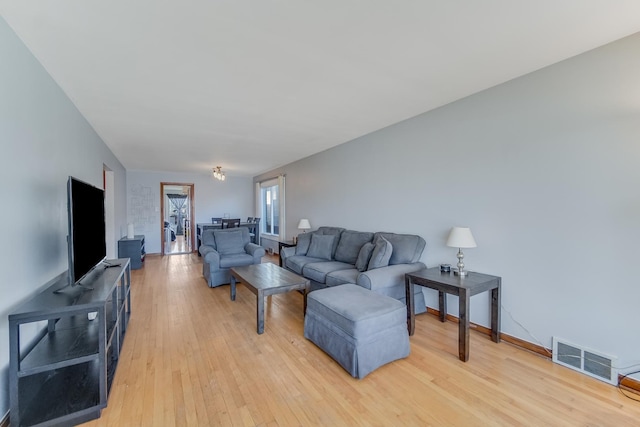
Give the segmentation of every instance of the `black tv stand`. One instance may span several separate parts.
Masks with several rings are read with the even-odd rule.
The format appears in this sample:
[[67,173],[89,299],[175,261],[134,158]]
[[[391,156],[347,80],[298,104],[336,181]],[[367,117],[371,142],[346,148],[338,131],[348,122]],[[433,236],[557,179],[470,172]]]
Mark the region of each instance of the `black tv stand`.
[[67,284],[57,289],[53,290],[53,294],[59,294],[66,290],[72,289],[81,289],[84,291],[92,291],[94,288],[82,282],[96,281],[96,277],[91,277],[96,275],[97,269],[95,268],[79,281],[73,284],[69,275]]
[[105,266],[105,269],[109,268],[118,267],[122,265],[119,263],[112,263],[108,261],[103,261],[103,265]]
[[[93,292],[86,292],[77,286],[67,287],[68,278],[64,275],[43,291],[36,295],[9,314],[9,373],[10,421],[12,426],[35,425],[74,425],[100,417],[101,410],[106,406],[131,312],[131,271],[128,259],[111,260],[120,267],[96,271],[85,278],[85,285],[93,288]],[[41,321],[47,321],[46,326],[35,338],[31,335],[21,338],[21,331],[31,331]],[[21,328],[22,324],[30,324],[29,328]],[[24,344],[33,340],[33,345]],[[66,292],[55,292],[62,289]]]
[[74,284],[68,283],[65,285],[57,289],[53,290],[54,295],[55,294],[61,294],[68,290],[71,291],[80,289],[84,292],[87,291],[91,291],[95,288],[83,284],[78,282]]

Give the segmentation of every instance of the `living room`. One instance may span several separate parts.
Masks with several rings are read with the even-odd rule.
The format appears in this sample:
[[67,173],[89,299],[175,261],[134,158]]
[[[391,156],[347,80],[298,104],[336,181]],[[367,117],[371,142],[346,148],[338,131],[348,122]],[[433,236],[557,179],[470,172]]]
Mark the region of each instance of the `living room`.
[[[621,374],[637,370],[640,363],[640,341],[636,339],[640,296],[634,266],[640,205],[636,184],[640,179],[640,119],[640,58],[640,34],[634,34],[487,89],[320,152],[254,175],[228,177],[222,184],[201,173],[127,169],[87,120],[4,20],[0,18],[0,105],[5,164],[2,200],[11,201],[11,209],[2,210],[8,245],[2,256],[2,269],[13,278],[0,284],[0,343],[0,416],[8,412],[8,313],[67,268],[65,183],[69,174],[101,187],[105,167],[113,176],[115,239],[123,236],[131,219],[130,207],[136,188],[144,187],[159,191],[160,182],[195,183],[196,220],[201,223],[222,212],[240,215],[253,214],[255,183],[286,174],[286,237],[295,236],[298,219],[308,218],[314,228],[325,225],[361,230],[419,234],[428,242],[422,261],[429,266],[456,262],[455,249],[445,246],[447,234],[452,225],[470,226],[479,246],[464,252],[467,269],[502,276],[502,333],[548,349],[554,336],[614,357]],[[486,326],[490,311],[486,295],[479,295],[472,300],[471,322]],[[148,229],[135,230],[147,234],[159,232],[153,208]],[[155,233],[147,252],[160,253],[159,235]],[[437,294],[426,291],[427,307],[437,307]],[[449,314],[458,315],[452,302]]]

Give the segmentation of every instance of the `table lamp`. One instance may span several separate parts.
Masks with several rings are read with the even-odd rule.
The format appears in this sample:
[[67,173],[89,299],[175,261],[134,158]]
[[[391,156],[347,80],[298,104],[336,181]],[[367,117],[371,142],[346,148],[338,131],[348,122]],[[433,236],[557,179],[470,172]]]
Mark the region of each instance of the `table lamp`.
[[463,261],[464,255],[461,249],[464,248],[471,248],[478,247],[469,227],[452,227],[450,231],[446,245],[450,247],[456,247],[459,249],[457,254],[458,262],[457,264],[458,270],[454,270],[454,274],[461,276],[465,276],[469,273],[464,270],[464,265]]
[[308,219],[301,219],[298,224],[297,228],[301,230],[306,233],[306,230],[312,229],[310,223]]

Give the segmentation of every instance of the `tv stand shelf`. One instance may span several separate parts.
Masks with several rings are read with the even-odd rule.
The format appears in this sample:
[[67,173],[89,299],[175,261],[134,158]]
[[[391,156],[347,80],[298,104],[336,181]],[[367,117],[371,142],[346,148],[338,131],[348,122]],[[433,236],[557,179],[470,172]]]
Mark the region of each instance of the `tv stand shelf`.
[[[99,264],[83,281],[83,285],[94,289],[90,290],[79,286],[67,287],[66,275],[9,314],[10,359],[9,368],[11,426],[76,424],[100,417],[101,409],[105,407],[131,311],[131,268],[129,259],[118,259],[107,261],[118,266],[109,268]],[[46,321],[40,334],[21,341],[21,325]],[[98,313],[94,320],[89,320],[89,313]],[[26,330],[33,330],[34,325]]]

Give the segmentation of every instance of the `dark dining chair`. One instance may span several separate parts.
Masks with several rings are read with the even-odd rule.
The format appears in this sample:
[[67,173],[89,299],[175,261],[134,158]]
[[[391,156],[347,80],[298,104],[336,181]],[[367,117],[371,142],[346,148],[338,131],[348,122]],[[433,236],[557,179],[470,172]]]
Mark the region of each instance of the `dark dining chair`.
[[222,227],[223,229],[232,228],[238,228],[240,225],[241,220],[239,218],[237,219],[222,219]]
[[222,224],[222,218],[212,217],[212,224]]
[[254,224],[250,229],[250,237],[252,242],[258,244],[259,244],[258,240],[260,240],[255,236],[259,235],[259,226],[260,218],[253,218],[253,221],[249,221],[247,222],[252,222]]

